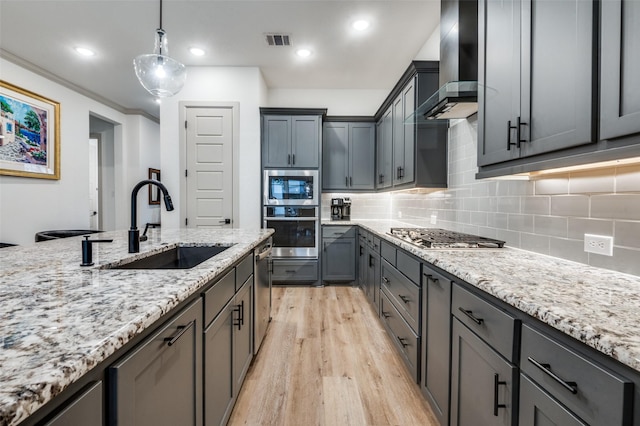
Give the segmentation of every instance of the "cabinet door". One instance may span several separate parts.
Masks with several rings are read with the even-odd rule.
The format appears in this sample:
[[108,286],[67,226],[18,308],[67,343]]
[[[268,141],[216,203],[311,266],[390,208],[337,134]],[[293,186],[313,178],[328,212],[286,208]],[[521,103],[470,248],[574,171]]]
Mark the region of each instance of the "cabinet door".
[[235,314],[233,302],[232,300],[204,332],[204,424],[208,426],[217,426],[225,424],[231,412],[233,397],[232,356],[232,337]]
[[349,123],[349,188],[356,190],[372,190],[375,186],[375,127],[374,123]]
[[148,338],[128,355],[109,368],[110,382],[114,387],[112,391],[114,402],[111,422],[120,426],[149,424],[156,425],[202,425],[202,392],[201,335],[202,301],[197,300],[157,332]]
[[583,422],[524,375],[520,375],[520,382],[519,409],[519,426],[544,426],[551,425],[574,426],[586,426],[587,424]]
[[251,362],[253,354],[252,340],[253,308],[253,274],[236,295],[234,301],[235,306],[234,308],[235,314],[233,340],[233,374],[234,380],[233,391],[234,397],[237,397]]
[[320,118],[317,116],[293,116],[291,119],[292,132],[291,141],[291,162],[289,166],[299,168],[319,168],[320,130]]
[[514,142],[515,134],[508,126],[516,126],[516,118],[519,114],[520,82],[520,55],[519,51],[520,35],[520,1],[479,0],[478,8],[479,26],[479,57],[478,118],[478,165],[489,165],[517,158],[520,151],[514,146],[508,146],[508,139]]
[[368,269],[366,261],[367,259],[367,251],[366,241],[361,234],[359,241],[358,248],[358,282],[364,293],[368,296],[369,288],[367,283],[368,277]]
[[326,122],[323,127],[323,167],[322,172],[323,190],[345,190],[348,186],[348,163],[349,149],[348,145],[349,133],[349,128],[348,123],[340,122]]
[[447,425],[449,420],[449,392],[451,315],[450,316],[451,296],[451,281],[436,273],[423,264],[423,324],[422,328],[423,334],[422,350],[423,348],[422,382],[423,390],[427,397],[440,424]]
[[356,251],[355,242],[355,238],[339,238],[335,239],[327,238],[323,238],[322,267],[322,279],[325,281],[351,281],[355,280],[355,274],[356,262],[355,257]]
[[375,310],[379,315],[380,303],[381,268],[380,255],[371,250],[369,250],[367,254],[368,276],[368,281],[370,289],[369,299]]
[[379,123],[379,130],[376,150],[377,154],[377,176],[376,180],[377,188],[380,189],[388,188],[392,185],[393,177],[393,123],[392,114],[393,108],[391,106],[383,115]]
[[601,84],[600,135],[601,139],[609,139],[632,134],[640,132],[640,72],[640,24],[640,2],[633,0],[610,0],[603,4],[601,11],[601,69],[600,78]]
[[102,425],[104,420],[103,411],[103,386],[102,381],[93,384],[78,396],[73,398],[61,412],[50,421],[46,423],[46,426],[70,426],[85,425],[98,426]]
[[404,121],[403,98],[401,93],[392,104],[392,120],[393,124],[392,143],[393,148],[392,155],[393,160],[392,181],[394,186],[403,183],[403,181],[401,177],[405,166],[404,161],[405,156],[404,135]]
[[592,110],[594,103],[594,53],[595,34],[593,28],[594,1],[570,0],[559,2],[531,0],[523,2],[521,55],[522,61],[521,106],[521,122],[527,124],[521,126],[521,139],[526,141],[521,144],[520,156],[524,157],[594,142],[595,126],[592,122]]
[[403,92],[403,138],[404,152],[402,176],[401,181],[403,183],[414,182],[415,147],[416,127],[415,123],[404,123],[405,120],[415,112],[415,82],[416,76],[404,87]]
[[486,426],[498,425],[505,426],[515,424],[514,414],[515,410],[513,398],[517,384],[516,367],[506,361],[458,320],[454,317],[452,327],[451,419],[451,426],[481,425]]
[[291,167],[291,116],[265,115],[263,118],[263,167],[270,168],[282,168]]

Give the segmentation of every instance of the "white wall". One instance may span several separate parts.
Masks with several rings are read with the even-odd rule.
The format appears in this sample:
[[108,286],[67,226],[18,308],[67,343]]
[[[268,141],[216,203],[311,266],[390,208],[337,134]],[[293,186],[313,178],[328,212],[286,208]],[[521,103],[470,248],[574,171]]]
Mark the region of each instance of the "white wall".
[[179,168],[180,149],[179,145],[180,135],[184,128],[179,121],[179,102],[184,101],[236,102],[240,103],[239,112],[239,194],[239,223],[235,226],[245,228],[260,228],[260,118],[259,107],[265,106],[266,86],[260,70],[255,67],[197,67],[188,69],[187,81],[182,91],[172,98],[164,99],[161,105],[161,148],[162,180],[168,186],[176,208],[175,212],[166,212],[163,207],[161,212],[163,227],[180,227],[180,201],[182,196],[180,190],[183,173]]
[[390,90],[381,89],[363,90],[339,89],[270,89],[268,92],[268,105],[264,106],[275,107],[312,108],[328,108],[327,114],[337,116],[341,115],[364,116],[373,116],[388,95]]
[[[114,135],[116,172],[115,199],[117,216],[115,221],[116,227],[124,229],[127,222],[129,201],[127,197],[128,190],[125,165],[129,154],[121,151],[123,146],[137,146],[141,133],[128,131],[130,117],[4,59],[0,58],[0,78],[13,84],[59,102],[61,106],[60,128],[61,144],[60,158],[61,176],[60,180],[50,180],[8,176],[0,176],[0,241],[22,245],[32,243],[36,232],[59,229],[85,229],[89,228],[88,191],[88,142],[90,131],[90,113],[116,124]],[[146,123],[144,132],[148,131]]]
[[440,61],[440,26],[438,25],[434,31],[417,54],[414,59],[417,60],[429,60]]

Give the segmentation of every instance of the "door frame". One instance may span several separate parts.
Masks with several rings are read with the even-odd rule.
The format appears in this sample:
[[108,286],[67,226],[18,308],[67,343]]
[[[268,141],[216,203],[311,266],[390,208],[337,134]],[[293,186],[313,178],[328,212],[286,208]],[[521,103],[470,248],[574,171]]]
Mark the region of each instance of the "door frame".
[[[102,175],[103,171],[102,158],[102,141],[101,134],[97,133],[90,133],[89,140],[96,140],[97,156],[96,160],[97,174],[97,214],[98,218],[97,223],[97,230],[103,230],[102,217],[102,208],[103,210],[102,201],[103,194],[102,183]],[[89,172],[91,173],[91,168]],[[91,225],[91,219],[90,222]]]
[[185,221],[187,214],[187,178],[181,170],[186,170],[187,131],[185,125],[188,108],[224,108],[231,109],[232,113],[232,124],[233,128],[232,143],[232,165],[233,169],[232,174],[233,181],[232,185],[233,203],[232,228],[239,228],[239,128],[239,121],[240,117],[239,113],[240,103],[236,102],[200,101],[179,101],[179,122],[180,130],[179,135],[180,193],[180,228],[186,228]]

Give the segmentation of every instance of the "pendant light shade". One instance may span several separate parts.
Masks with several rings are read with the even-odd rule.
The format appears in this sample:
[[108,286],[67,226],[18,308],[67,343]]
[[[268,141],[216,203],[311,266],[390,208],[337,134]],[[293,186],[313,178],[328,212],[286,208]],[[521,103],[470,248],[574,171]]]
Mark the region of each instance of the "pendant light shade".
[[173,59],[168,56],[168,43],[166,34],[162,27],[162,0],[160,0],[160,28],[156,29],[155,41],[155,45],[153,54],[143,54],[136,57],[133,62],[136,75],[143,87],[154,96],[159,97],[170,97],[178,93],[182,88],[186,80],[186,69],[185,65]]

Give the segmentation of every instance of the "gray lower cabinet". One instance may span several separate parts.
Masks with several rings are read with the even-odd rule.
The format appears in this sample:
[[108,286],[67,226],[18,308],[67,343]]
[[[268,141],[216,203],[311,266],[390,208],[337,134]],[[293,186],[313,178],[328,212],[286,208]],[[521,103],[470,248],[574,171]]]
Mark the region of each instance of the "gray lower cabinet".
[[360,230],[358,242],[358,282],[377,315],[379,315],[380,303],[381,267],[380,252],[380,242],[379,238],[364,230]]
[[103,424],[104,415],[103,410],[103,383],[100,381],[92,384],[85,390],[68,402],[64,409],[51,420],[44,424],[47,426],[72,426],[83,425],[98,426]]
[[517,372],[517,367],[507,361],[454,316],[452,327],[452,360],[451,383],[451,426],[477,425],[490,426],[494,425],[507,426],[517,424],[515,419],[516,407]]
[[323,186],[323,190],[373,190],[375,186],[375,122],[324,122],[323,127]]
[[348,226],[322,226],[322,280],[325,282],[352,282],[356,280],[356,227]]
[[[634,387],[632,381],[601,366],[596,362],[577,353],[562,343],[525,324],[522,331],[520,366],[523,376],[529,379],[524,384],[520,400],[521,407],[520,424],[535,424],[537,412],[544,408],[551,412],[552,402],[565,409],[552,411],[562,418],[568,413],[587,424],[598,425],[629,425],[632,421],[632,403]],[[540,405],[539,399],[527,400],[531,390],[526,390],[527,386],[537,388],[548,397],[547,405]]]
[[422,263],[422,328],[421,389],[431,406],[434,413],[441,425],[449,425],[449,404],[450,388],[449,383],[451,347],[451,317],[450,313],[452,286],[451,281],[431,268],[429,264]]
[[245,282],[234,298],[235,308],[238,316],[235,320],[233,338],[233,360],[234,396],[237,396],[253,358],[253,275],[245,281]]
[[233,342],[232,338],[234,323],[236,316],[233,302],[229,302],[211,324],[204,331],[204,411],[204,424],[209,426],[226,424],[233,406],[233,399],[232,348]]
[[272,259],[272,282],[275,284],[296,284],[312,282],[316,282],[319,276],[318,265],[318,260],[314,259]]
[[520,375],[519,421],[519,426],[542,426],[551,425],[574,426],[588,426],[570,411],[542,389],[525,375]]
[[479,20],[479,72],[478,163],[480,167],[597,142],[593,117],[597,115],[595,85],[595,37],[597,33],[593,26],[595,9],[593,1],[573,0],[559,3],[527,0],[516,1],[482,0],[478,4]]
[[392,341],[397,348],[414,380],[418,380],[419,364],[420,338],[412,328],[405,320],[403,315],[397,309],[394,304],[390,299],[386,292],[382,291],[380,294],[380,316],[383,324]]
[[191,304],[127,355],[108,369],[109,377],[113,392],[111,424],[122,426],[131,425],[202,425],[202,302],[198,299]]
[[638,54],[640,47],[640,26],[636,24],[640,21],[640,2],[633,0],[608,0],[601,9],[601,27],[600,31],[601,43],[601,66],[600,80],[601,84],[600,135],[601,139],[615,139],[640,133],[640,83],[637,77],[640,73],[640,58]]

